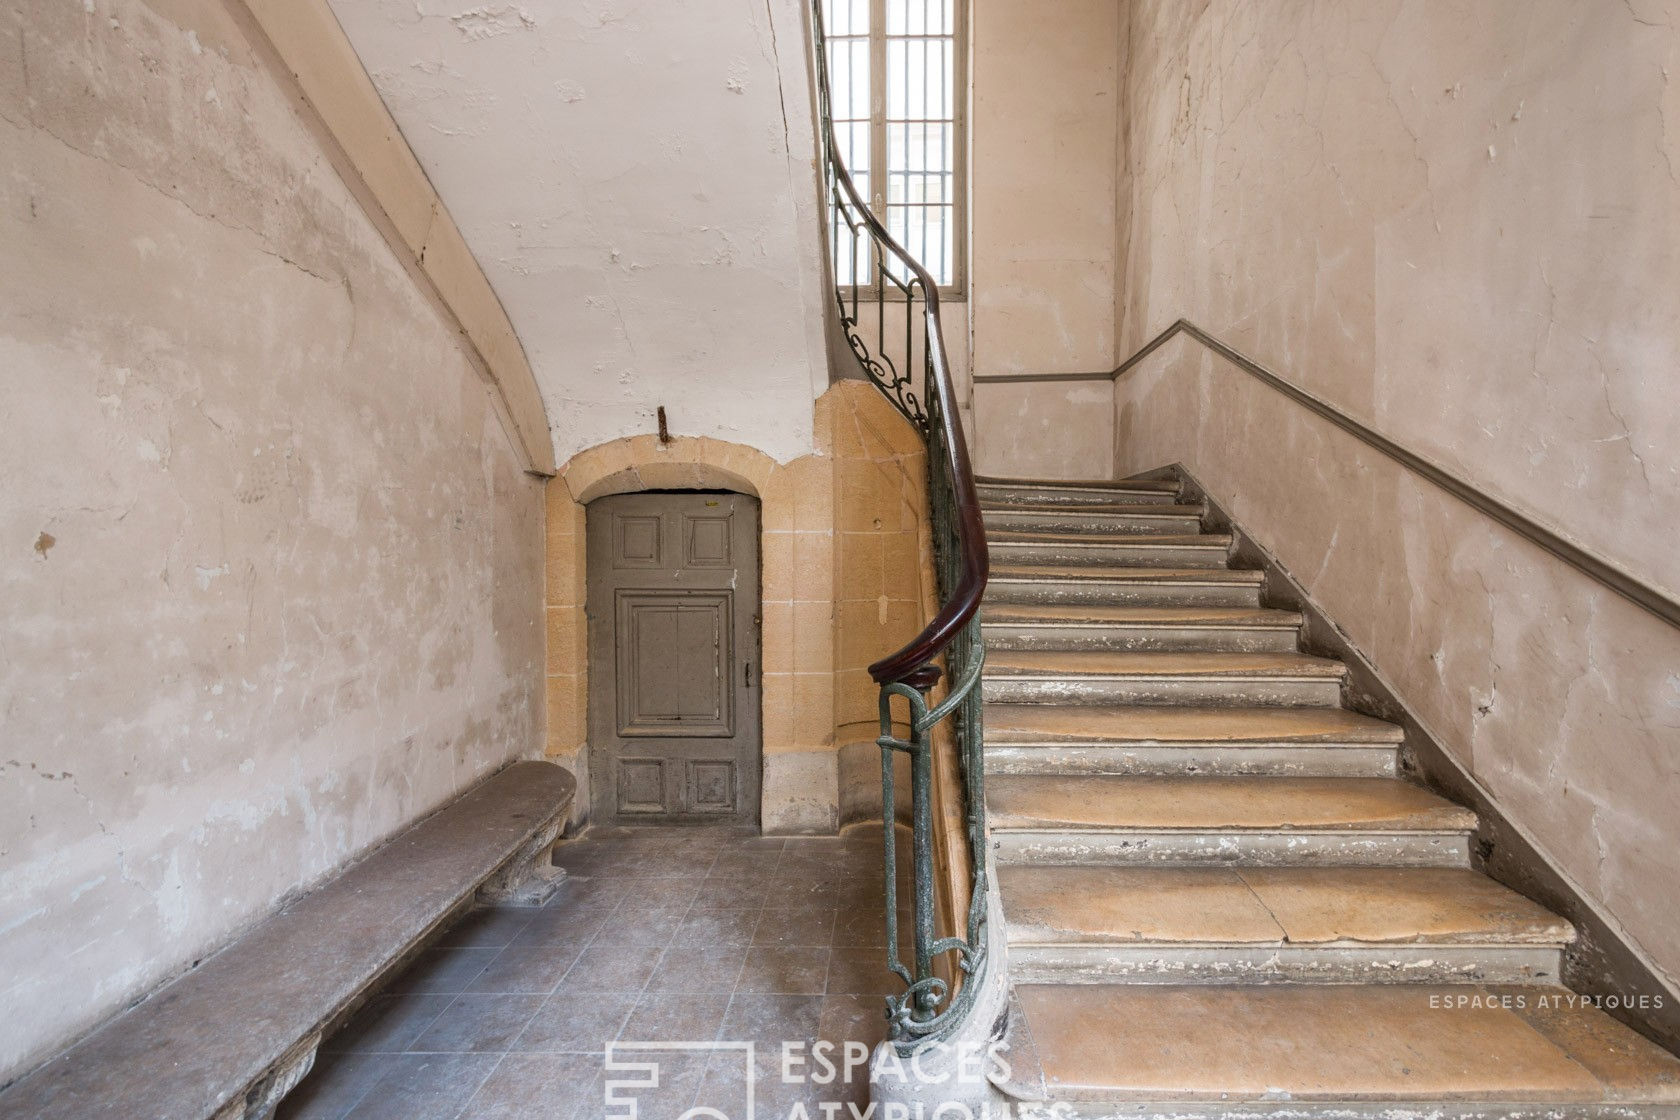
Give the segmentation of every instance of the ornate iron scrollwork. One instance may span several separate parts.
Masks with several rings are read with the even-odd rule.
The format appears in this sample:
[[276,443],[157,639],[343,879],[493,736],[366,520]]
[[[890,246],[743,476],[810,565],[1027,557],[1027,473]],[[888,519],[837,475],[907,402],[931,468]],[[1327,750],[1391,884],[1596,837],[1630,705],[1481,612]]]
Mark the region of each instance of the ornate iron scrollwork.
[[[929,503],[940,607],[935,617],[911,643],[868,667],[879,686],[888,967],[906,983],[905,991],[886,1000],[893,1039],[905,1049],[947,1033],[962,1021],[975,998],[986,963],[987,861],[982,763],[981,673],[984,653],[977,611],[989,572],[985,535],[944,346],[937,286],[923,265],[904,250],[870,210],[852,179],[837,146],[830,105],[822,0],[812,0],[824,177],[837,309],[845,337],[863,372],[923,435],[927,443]],[[947,721],[954,736],[972,872],[968,912],[961,936],[938,937],[935,926],[934,785],[935,728]],[[894,758],[908,755],[911,781],[912,961],[902,961],[899,944]],[[896,736],[892,707],[895,696],[908,705],[909,738]],[[903,338],[888,337],[888,320],[903,307]],[[942,699],[930,709],[927,697],[943,674],[949,685]],[[914,371],[923,373],[919,394]]]

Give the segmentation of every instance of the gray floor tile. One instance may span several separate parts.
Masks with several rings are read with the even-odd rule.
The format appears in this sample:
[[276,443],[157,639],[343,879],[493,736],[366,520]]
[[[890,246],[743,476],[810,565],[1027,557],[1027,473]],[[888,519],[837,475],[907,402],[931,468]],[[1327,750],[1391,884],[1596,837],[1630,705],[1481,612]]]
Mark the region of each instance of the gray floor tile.
[[785,1040],[796,1039],[809,1040],[817,1037],[823,1000],[820,996],[771,994],[737,993],[731,1000],[719,1038],[726,1041],[748,1041],[779,1046]]
[[[886,944],[886,917],[883,909],[854,908],[840,911],[833,931],[832,944],[836,946],[867,947],[880,947],[883,951]],[[901,934],[901,942],[908,940]]]
[[730,1002],[730,995],[705,994],[644,993],[619,1034],[622,1041],[654,1041],[658,1042],[691,1041],[705,1042],[715,1040]]
[[409,1048],[412,1053],[439,1052],[506,1052],[541,1006],[545,997],[529,995],[462,995],[457,998]]
[[394,992],[461,993],[503,950],[493,947],[463,947],[459,948],[435,948],[425,951],[408,970],[391,985]]
[[506,949],[468,985],[468,992],[476,994],[530,994],[547,995],[556,988],[583,951],[583,944],[517,944]]
[[902,980],[887,967],[884,951],[873,948],[842,947],[833,949],[830,956],[826,992],[831,995],[857,995],[880,996],[899,993],[905,986]]
[[819,1026],[820,1037],[836,1044],[852,1043],[854,1056],[859,1046],[871,1051],[875,1046],[886,1040],[888,1032],[885,1001],[878,995],[832,994],[825,997],[822,1005]]
[[672,944],[646,987],[649,992],[728,995],[733,992],[750,950],[744,946],[729,946],[706,948]]
[[397,1059],[397,1055],[364,1053],[350,1054],[330,1054],[322,1053],[308,1076],[282,1101],[276,1112],[275,1120],[340,1120],[390,1071]]
[[664,953],[664,947],[618,943],[609,937],[598,939],[582,952],[563,983],[565,987],[578,992],[624,992],[639,993],[653,975]]
[[508,1054],[479,1089],[461,1115],[462,1120],[592,1120],[602,1115],[601,1056],[597,1054]]
[[781,857],[781,852],[777,850],[725,850],[717,856],[707,875],[708,879],[747,877],[770,877],[774,875]]
[[634,945],[659,948],[672,944],[677,931],[691,911],[687,903],[669,903],[641,908],[622,907],[615,912],[609,922],[609,931],[605,937],[598,937],[594,944]]
[[[833,1106],[846,1101],[858,1099],[858,1086],[846,1084],[837,1069],[835,1080],[823,1085],[815,1079],[826,1072],[810,1065],[784,1067],[779,1048],[755,1053],[751,1072],[754,1115],[778,1118],[802,1115],[815,1117],[852,1115]],[[693,1106],[714,1108],[724,1115],[743,1115],[746,1097],[747,1065],[739,1055],[714,1054]],[[830,1109],[825,1112],[823,1105],[831,1102]]]
[[826,947],[788,946],[754,946],[748,950],[744,966],[737,982],[737,992],[748,993],[819,995],[825,993],[830,949]]
[[549,911],[564,910],[579,907],[616,906],[629,890],[630,880],[619,877],[596,875],[575,875],[568,878],[545,906]]
[[398,1053],[407,1049],[456,998],[453,994],[410,993],[376,996],[343,1028],[325,1040],[321,1048],[323,1053],[355,1052],[360,1053]]
[[468,947],[505,947],[528,925],[537,911],[529,908],[481,907],[470,912],[441,936],[434,944],[439,948]]
[[715,948],[734,946],[745,946],[751,943],[760,913],[755,910],[692,910],[678,927],[672,942],[672,948],[677,949],[685,946]]
[[661,855],[655,863],[641,865],[636,870],[624,872],[630,875],[667,877],[678,876],[690,878],[704,878],[719,857],[721,849],[703,846],[689,847],[685,846],[672,853]]
[[[603,1050],[609,1042],[753,1041],[758,1048],[758,1115],[785,1115],[796,1101],[817,1117],[824,1101],[862,1101],[855,1084],[781,1083],[778,1059],[783,1041],[836,1043],[832,1061],[844,1066],[846,1042],[859,1055],[885,1035],[883,993],[902,986],[886,971],[879,840],[871,833],[844,839],[760,838],[734,828],[601,830],[565,848],[562,861],[575,872],[547,908],[475,910],[325,1047],[319,1068],[295,1091],[280,1115],[288,1120],[455,1117],[499,1120],[597,1120],[607,1113]],[[747,1079],[744,1058],[736,1054],[733,1074],[721,1055],[659,1053],[663,1084],[620,1093],[637,1099],[643,1120],[679,1115],[687,1101],[740,1091]]]
[[618,913],[622,914],[627,910],[668,910],[679,907],[685,910],[700,895],[705,878],[702,874],[665,877],[652,877],[630,880],[629,885],[621,900]]
[[501,1054],[430,1054],[400,1056],[392,1059],[389,1070],[346,1115],[345,1120],[454,1120],[501,1060]]
[[538,944],[572,944],[581,949],[609,924],[616,902],[610,906],[571,906],[538,910],[530,922],[511,942],[510,947]]
[[752,878],[727,878],[723,879],[706,879],[704,886],[695,899],[693,908],[695,912],[722,909],[746,909],[755,910],[764,907],[767,895],[767,882]]
[[619,1036],[620,1030],[640,996],[635,993],[579,993],[563,988],[560,992],[546,998],[522,1033],[512,1044],[511,1049],[523,1053],[546,1052],[598,1053]]
[[826,947],[831,944],[837,913],[836,909],[823,905],[793,908],[766,908],[761,914],[752,942],[754,946],[787,946]]
[[[633,1106],[637,1120],[676,1120],[688,1112],[707,1072],[710,1053],[627,1048],[613,1053],[614,1061],[628,1068],[613,1069],[610,1064],[603,1070],[601,1099],[597,1104],[606,1111],[597,1115],[628,1116]],[[735,1116],[745,1115],[737,1110]]]

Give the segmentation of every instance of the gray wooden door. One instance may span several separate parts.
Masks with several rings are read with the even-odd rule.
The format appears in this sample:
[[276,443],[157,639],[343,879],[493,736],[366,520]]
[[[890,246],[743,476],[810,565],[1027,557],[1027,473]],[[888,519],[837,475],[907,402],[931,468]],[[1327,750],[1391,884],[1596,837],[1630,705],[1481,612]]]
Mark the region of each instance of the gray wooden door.
[[758,822],[761,754],[758,509],[757,500],[734,493],[664,492],[622,495],[596,500],[587,509],[587,602],[589,658],[590,771],[593,819],[602,823]]

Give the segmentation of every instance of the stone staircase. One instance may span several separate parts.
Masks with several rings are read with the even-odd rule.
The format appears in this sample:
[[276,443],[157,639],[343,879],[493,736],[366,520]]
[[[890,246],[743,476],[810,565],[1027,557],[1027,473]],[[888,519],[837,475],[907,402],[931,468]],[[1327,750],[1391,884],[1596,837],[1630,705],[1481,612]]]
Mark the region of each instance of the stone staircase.
[[1229,568],[1230,537],[1201,531],[1202,507],[1182,502],[1176,481],[1064,484],[985,479],[980,486],[994,569],[984,608],[987,802],[1010,957],[1009,1074],[997,1083],[1024,1116],[1105,1117],[1523,1118],[1680,1117],[1680,1061],[1560,987],[1563,954],[1576,934],[1567,922],[1470,868],[1474,814],[1396,776],[1401,728],[1342,708],[1344,665],[1298,652],[1299,614],[1263,606],[1261,573]]

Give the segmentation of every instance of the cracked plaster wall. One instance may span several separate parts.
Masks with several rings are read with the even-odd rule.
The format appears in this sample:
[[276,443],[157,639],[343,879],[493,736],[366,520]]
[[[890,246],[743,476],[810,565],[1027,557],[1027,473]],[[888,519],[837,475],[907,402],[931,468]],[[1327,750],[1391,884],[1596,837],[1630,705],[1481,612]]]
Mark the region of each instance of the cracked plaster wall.
[[472,4],[467,0],[334,0],[332,6],[388,106],[500,297],[528,353],[548,408],[557,463],[608,440],[654,431],[656,407],[665,405],[672,433],[746,443],[785,463],[813,449],[812,402],[829,383],[823,320],[826,302],[802,0],[712,0],[683,4],[636,0]]
[[[1680,522],[1680,285],[1680,131],[1680,4],[1557,0],[1216,3],[1135,0],[1122,28],[1125,126],[1118,202],[1125,274],[1116,327],[1124,356],[1182,315],[1408,448],[1434,460],[1673,594],[1680,589],[1674,526]],[[1115,395],[1119,474],[1181,460],[1286,564],[1494,799],[1671,980],[1680,976],[1680,823],[1680,634],[1180,337],[1120,381]]]
[[29,1066],[485,773],[542,749],[542,490],[520,464],[453,332],[413,284],[218,0],[22,0],[0,14],[0,423],[0,719],[0,1083]]

